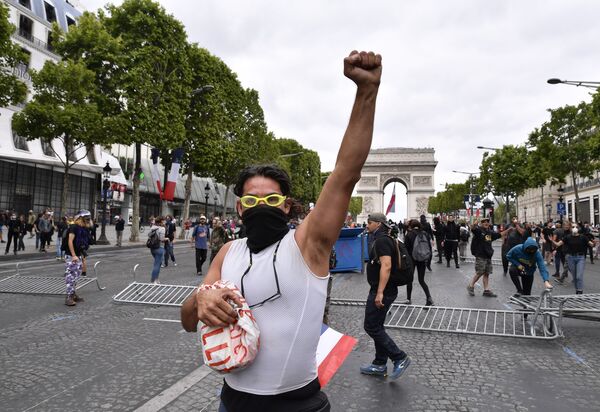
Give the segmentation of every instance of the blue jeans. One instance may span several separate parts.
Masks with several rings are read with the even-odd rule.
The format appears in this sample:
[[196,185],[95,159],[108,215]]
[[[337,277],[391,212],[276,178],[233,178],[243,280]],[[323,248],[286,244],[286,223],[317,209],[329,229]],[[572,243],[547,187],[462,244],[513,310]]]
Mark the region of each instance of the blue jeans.
[[569,270],[573,276],[576,291],[583,291],[583,277],[585,266],[585,255],[567,255],[567,261]]
[[168,266],[169,257],[171,257],[171,259],[174,263],[176,262],[173,251],[173,246],[172,242],[168,241],[170,242],[165,242],[164,249],[164,266]]
[[165,249],[162,247],[160,247],[155,249],[151,249],[151,252],[154,258],[154,262],[153,267],[151,278],[151,282],[158,280],[160,270],[163,256],[164,256]]
[[61,251],[62,242],[62,238],[61,236],[57,236],[55,244],[56,248],[56,257],[58,258],[62,258],[63,256],[64,252]]
[[384,307],[380,309],[375,306],[375,302],[376,292],[370,292],[367,299],[365,312],[364,329],[367,333],[374,341],[376,352],[375,358],[372,363],[375,365],[386,365],[388,358],[393,361],[404,359],[408,355],[398,348],[398,347],[389,335],[385,331],[384,325],[387,313],[391,305],[398,295],[384,295],[383,300]]

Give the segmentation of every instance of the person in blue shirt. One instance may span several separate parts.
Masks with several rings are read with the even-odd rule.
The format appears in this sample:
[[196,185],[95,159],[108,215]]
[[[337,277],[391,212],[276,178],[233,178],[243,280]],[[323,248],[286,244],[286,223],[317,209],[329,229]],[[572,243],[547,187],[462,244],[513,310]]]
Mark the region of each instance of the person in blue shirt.
[[507,260],[512,264],[509,270],[510,277],[517,289],[517,294],[514,296],[526,295],[530,295],[533,283],[534,275],[537,267],[544,281],[544,286],[548,289],[552,289],[552,285],[549,281],[549,275],[542,255],[536,242],[533,238],[529,237],[523,243],[515,246],[510,249],[506,255]]
[[209,229],[206,223],[206,217],[202,215],[199,220],[199,222],[194,228],[192,234],[192,239],[195,243],[196,255],[196,268],[198,276],[202,276],[202,267],[207,258],[208,241],[209,233]]

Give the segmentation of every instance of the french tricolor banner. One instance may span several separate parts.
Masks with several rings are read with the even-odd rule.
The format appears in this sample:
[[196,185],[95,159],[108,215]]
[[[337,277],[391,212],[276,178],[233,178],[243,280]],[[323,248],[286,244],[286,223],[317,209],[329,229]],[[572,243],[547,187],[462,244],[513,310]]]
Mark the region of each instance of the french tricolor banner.
[[318,344],[316,358],[317,356],[318,376],[321,387],[324,387],[335,374],[355,345],[357,341],[355,338],[345,335],[324,324],[322,326],[320,339]]
[[154,149],[151,149],[151,156],[152,162],[153,164],[151,169],[152,177],[156,184],[161,199],[163,198],[163,194],[161,184],[160,176],[158,166],[158,161],[160,153],[160,150],[156,148],[152,148]]
[[184,148],[178,148],[173,151],[172,165],[165,185],[164,198],[166,200],[173,201],[174,197],[177,180],[179,176],[180,166],[184,152]]
[[392,195],[385,214],[394,213],[395,213],[395,197],[396,199],[395,190],[395,183],[394,185]]

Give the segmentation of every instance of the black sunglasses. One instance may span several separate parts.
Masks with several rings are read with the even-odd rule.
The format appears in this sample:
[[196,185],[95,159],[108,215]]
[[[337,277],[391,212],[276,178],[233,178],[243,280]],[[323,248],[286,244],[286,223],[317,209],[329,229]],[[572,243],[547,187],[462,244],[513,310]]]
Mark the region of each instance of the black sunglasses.
[[[250,309],[254,308],[259,307],[265,304],[265,303],[273,301],[281,297],[280,289],[276,267],[276,262],[277,254],[281,241],[281,239],[277,244],[273,256],[272,266],[273,266],[275,281],[277,290],[275,294],[261,302],[249,306]],[[244,284],[244,278],[249,272],[252,266],[252,252],[249,251],[250,258],[249,265],[244,273],[241,278],[241,292],[245,299]]]

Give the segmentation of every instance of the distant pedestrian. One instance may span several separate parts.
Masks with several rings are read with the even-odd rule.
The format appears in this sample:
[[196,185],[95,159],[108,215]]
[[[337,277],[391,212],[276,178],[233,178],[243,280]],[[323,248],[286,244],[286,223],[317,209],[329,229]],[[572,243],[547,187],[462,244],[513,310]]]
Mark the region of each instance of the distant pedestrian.
[[83,260],[87,255],[87,250],[90,244],[89,227],[91,224],[91,215],[89,211],[85,210],[81,210],[76,214],[74,223],[68,229],[68,236],[66,241],[67,245],[63,248],[66,252],[65,261],[65,278],[67,295],[66,296],[65,305],[70,306],[74,306],[78,302],[84,302],[76,293],[76,282],[82,274],[83,266]]
[[[421,222],[412,219],[409,223],[410,229],[405,238],[405,243],[407,250],[413,261],[413,272],[417,270],[418,279],[419,283],[423,290],[426,296],[426,306],[433,306],[433,301],[428,286],[425,281],[426,267],[432,256],[432,240],[430,236],[426,231],[422,229]],[[402,304],[411,304],[412,292],[412,281],[407,284],[407,300]]]
[[206,223],[206,218],[203,214],[202,216],[200,216],[198,224],[194,228],[192,234],[192,238],[194,242],[195,248],[195,252],[196,266],[197,276],[202,276],[202,269],[203,265],[207,259],[208,242],[209,234],[209,229]]
[[397,379],[404,373],[409,366],[411,361],[407,354],[399,348],[393,340],[386,332],[384,326],[387,314],[398,293],[397,286],[390,284],[389,279],[393,264],[391,256],[397,256],[397,250],[393,240],[388,235],[389,227],[384,213],[374,213],[368,216],[367,229],[372,236],[372,242],[369,248],[369,261],[367,265],[367,277],[370,288],[366,303],[364,323],[364,328],[368,335],[373,339],[375,348],[375,358],[371,363],[360,367],[360,373],[370,375],[383,376],[387,375],[387,364],[389,358],[393,363],[393,369],[389,379]]
[[165,233],[164,220],[162,217],[154,218],[154,223],[151,227],[148,236],[148,242],[147,242],[154,260],[153,268],[151,276],[151,283],[158,284],[160,280],[158,280],[163,257],[165,252],[164,246],[165,238]]
[[167,216],[165,223],[165,236],[164,247],[165,251],[164,256],[164,266],[166,267],[168,266],[169,258],[171,258],[174,266],[177,266],[176,260],[174,254],[174,241],[176,229],[175,219],[171,216]]
[[19,235],[19,238],[18,251],[25,251],[24,238],[25,235],[28,231],[26,225],[26,219],[24,215],[20,215],[19,219],[21,223],[21,231]]
[[7,240],[5,252],[5,255],[9,253],[10,247],[12,241],[14,255],[17,255],[18,241],[20,235],[21,229],[21,221],[17,219],[16,214],[12,213],[7,223]]
[[210,264],[214,259],[227,240],[227,235],[224,228],[221,220],[217,216],[213,220],[213,227],[212,232],[210,238],[211,254],[210,259]]
[[39,228],[39,224],[43,216],[43,213],[39,213],[34,223],[35,238],[36,238],[35,242],[35,246],[36,250],[40,250],[40,243],[41,233]]
[[40,247],[39,252],[46,252],[46,246],[49,245],[50,237],[51,236],[52,224],[50,218],[50,214],[46,211],[42,216],[38,223],[38,227],[40,232]]
[[459,256],[461,261],[465,261],[466,257],[466,252],[468,244],[470,237],[470,231],[466,224],[467,223],[461,222],[460,225],[459,246]]
[[434,225],[433,226],[433,233],[435,238],[437,254],[437,258],[436,263],[440,264],[443,263],[443,244],[445,233],[445,228],[443,223],[437,215],[433,220]]
[[496,297],[498,296],[489,289],[489,276],[493,271],[492,262],[492,258],[494,251],[492,247],[492,241],[499,239],[502,235],[490,229],[490,225],[489,218],[483,218],[478,226],[476,223],[472,228],[473,238],[471,242],[471,252],[475,258],[475,275],[469,283],[467,289],[470,296],[475,296],[474,291],[475,284],[483,277],[483,283],[484,289],[483,296],[490,297]]
[[191,236],[192,230],[192,224],[190,219],[188,219],[184,222],[183,227],[184,233],[184,238],[185,240],[189,240]]
[[116,216],[115,219],[116,219],[115,228],[117,238],[116,241],[116,246],[121,248],[122,244],[123,233],[125,225],[125,221],[122,216]]
[[8,224],[8,220],[9,220],[6,212],[0,212],[0,243],[6,243],[6,242],[3,238],[3,227]]
[[[563,245],[569,270],[573,277],[576,294],[583,294],[584,283],[583,279],[585,267],[587,248],[594,245],[585,235],[581,234],[577,225],[574,223],[570,234],[565,235],[562,241],[554,243],[557,247]],[[563,284],[565,279],[561,277],[560,279],[555,279],[558,283]]]
[[66,234],[65,232],[68,231],[69,226],[67,222],[67,217],[63,216],[56,226],[57,239],[56,240],[56,260],[63,260],[65,252],[64,253],[62,242]]
[[457,252],[459,239],[460,235],[460,231],[459,227],[456,223],[453,215],[448,215],[446,224],[444,230],[445,234],[443,244],[447,266],[450,267],[450,262],[453,257],[454,259],[455,266],[458,270],[459,267],[458,256]]
[[28,216],[27,219],[27,230],[30,234],[30,238],[32,238],[36,235],[33,232],[35,228],[36,216],[33,210],[29,210]]

